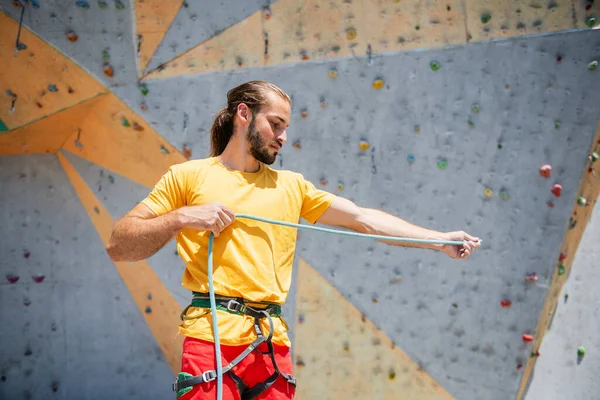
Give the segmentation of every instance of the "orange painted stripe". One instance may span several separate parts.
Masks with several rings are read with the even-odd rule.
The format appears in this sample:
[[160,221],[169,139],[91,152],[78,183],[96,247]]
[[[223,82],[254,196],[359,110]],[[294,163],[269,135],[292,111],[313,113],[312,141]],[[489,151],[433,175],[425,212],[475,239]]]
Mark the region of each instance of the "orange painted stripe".
[[[539,318],[534,341],[531,352],[535,355],[542,346],[542,342],[558,304],[560,294],[565,283],[570,274],[573,260],[600,194],[600,181],[589,172],[590,162],[585,165],[585,169],[577,193],[586,199],[586,206],[581,206],[575,202],[571,216],[576,225],[571,229],[567,229],[560,252],[567,256],[563,261],[556,260],[556,268]],[[537,359],[536,357],[530,357],[527,362],[516,399],[521,400],[525,392]],[[589,154],[593,152],[600,153],[600,124],[599,122]],[[562,264],[565,269],[564,274],[558,275],[558,267]],[[594,166],[596,175],[600,173],[600,167]]]
[[[181,153],[164,139],[121,100],[111,92],[98,97],[97,101],[83,120],[81,124],[81,132],[73,133],[65,143],[63,148],[75,154],[114,172],[118,173],[146,187],[153,187],[170,166],[187,160]],[[78,137],[79,146],[75,144]],[[129,127],[123,126],[125,122]]]
[[[3,12],[0,12],[0,59],[2,63],[0,70],[0,119],[12,130],[79,103],[100,93],[107,91],[105,87],[94,78],[50,45],[23,26],[21,32],[20,42],[26,45],[28,49],[19,51],[15,57],[14,53],[16,34],[19,23]],[[17,96],[14,106],[14,112],[10,113],[13,98],[6,94],[7,89]],[[52,84],[56,87],[57,91],[53,91]]]
[[182,0],[172,0],[168,1],[156,0],[135,0],[135,7],[137,30],[138,40],[142,40],[139,43],[139,66],[142,73],[144,71],[156,50],[169,29],[179,10],[183,2]]
[[54,153],[58,151],[64,143],[70,136],[75,135],[80,131],[81,123],[85,116],[95,104],[95,98],[91,98],[69,108],[58,112],[40,120],[31,123],[16,129],[4,135],[0,135],[0,154]]
[[[178,327],[180,323],[179,315],[181,311],[179,305],[147,262],[143,261],[136,262],[116,262],[115,265],[139,310],[143,316],[161,349],[174,374],[179,373],[181,366],[181,356],[183,336],[178,335]],[[104,245],[107,245],[114,221],[106,209],[74,168],[59,151],[57,156],[95,227]],[[145,312],[147,306],[151,307],[151,313]],[[148,292],[152,294],[152,300],[147,299]]]
[[[449,400],[454,398],[405,353],[393,344],[391,340],[368,320],[336,289],[303,259],[299,259],[297,310],[298,319],[295,338],[296,374],[299,382],[310,382],[310,384],[302,384],[297,387],[298,398],[309,399],[329,399],[333,400],[354,398],[367,399],[390,399]],[[379,371],[378,376],[373,377],[373,371]]]

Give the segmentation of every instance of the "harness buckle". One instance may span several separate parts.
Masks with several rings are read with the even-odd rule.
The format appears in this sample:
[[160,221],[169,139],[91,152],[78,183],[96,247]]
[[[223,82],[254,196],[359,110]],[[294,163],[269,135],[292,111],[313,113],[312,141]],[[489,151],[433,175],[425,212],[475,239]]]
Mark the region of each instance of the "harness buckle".
[[228,301],[227,305],[227,309],[230,311],[236,312],[240,312],[244,313],[248,307],[243,304],[242,304],[235,300],[232,299]]
[[202,373],[202,377],[204,382],[209,382],[216,379],[217,377],[217,373],[215,370],[211,370],[209,371],[204,371],[206,372]]

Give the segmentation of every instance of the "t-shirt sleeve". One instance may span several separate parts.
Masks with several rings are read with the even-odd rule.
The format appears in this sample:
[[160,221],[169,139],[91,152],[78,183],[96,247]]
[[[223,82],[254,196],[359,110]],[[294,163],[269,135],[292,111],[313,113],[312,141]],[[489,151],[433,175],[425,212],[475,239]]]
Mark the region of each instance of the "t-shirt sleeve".
[[185,181],[182,168],[175,165],[170,167],[168,171],[163,175],[145,199],[140,201],[147,206],[158,216],[165,214],[171,211],[182,207],[186,205]]
[[334,199],[334,195],[328,192],[316,188],[310,181],[306,180],[300,174],[301,180],[301,184],[304,189],[303,198],[300,216],[312,224],[315,224],[319,218],[330,206]]

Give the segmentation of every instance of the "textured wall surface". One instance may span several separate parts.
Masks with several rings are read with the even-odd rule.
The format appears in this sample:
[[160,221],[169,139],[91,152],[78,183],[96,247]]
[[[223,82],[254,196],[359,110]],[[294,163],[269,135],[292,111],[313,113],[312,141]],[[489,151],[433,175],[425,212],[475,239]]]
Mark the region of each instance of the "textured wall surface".
[[[179,285],[183,266],[172,241],[145,263],[112,263],[103,249],[111,224],[144,197],[170,164],[208,156],[208,133],[215,114],[225,103],[227,90],[249,79],[267,79],[291,94],[293,103],[288,139],[274,167],[301,172],[317,186],[355,201],[362,206],[382,209],[421,226],[442,231],[465,230],[484,239],[482,248],[468,261],[453,261],[443,254],[316,232],[300,231],[293,283],[284,312],[293,341],[299,399],[328,398],[419,399],[513,399],[526,391],[528,400],[556,398],[599,400],[598,363],[596,275],[592,267],[598,251],[598,211],[590,223],[581,246],[575,250],[599,191],[600,161],[590,163],[591,152],[600,152],[600,70],[593,67],[600,58],[600,30],[593,29],[599,2],[560,0],[546,4],[474,0],[442,2],[379,1],[369,9],[364,1],[303,1],[161,2],[157,0],[28,1],[21,36],[25,49],[13,52],[21,8],[8,0],[0,0],[0,53],[10,72],[0,74],[0,278],[0,343],[0,383],[0,398],[121,398],[171,397],[170,384],[178,367],[177,316],[191,296]],[[549,178],[539,174],[544,164],[553,166]],[[587,348],[586,356],[577,358],[578,346]],[[547,317],[553,320],[543,343]],[[523,341],[524,334],[533,335],[533,343]],[[535,272],[537,281],[524,280]]]
[[[550,329],[540,350],[541,356],[537,364],[527,398],[532,400],[557,398],[586,399],[600,399],[600,388],[597,383],[598,371],[600,371],[600,358],[596,354],[600,348],[600,338],[598,334],[600,327],[600,292],[596,289],[600,279],[598,268],[600,233],[600,213],[596,207],[573,264],[573,270],[561,294],[561,298]],[[580,356],[578,350],[581,346],[586,352]]]
[[[0,274],[3,280],[0,286],[0,371],[0,398],[5,399],[83,399],[132,397],[137,398],[167,398],[172,373],[153,337],[117,272],[107,256],[95,230],[55,155],[0,156],[0,221],[0,255]],[[13,284],[9,283],[8,276],[20,278]]]

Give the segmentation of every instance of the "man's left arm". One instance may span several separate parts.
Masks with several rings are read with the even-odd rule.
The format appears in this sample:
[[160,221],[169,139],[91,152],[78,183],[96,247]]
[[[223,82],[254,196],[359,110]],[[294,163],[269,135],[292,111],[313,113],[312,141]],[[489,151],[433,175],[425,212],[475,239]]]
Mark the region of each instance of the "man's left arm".
[[480,244],[479,238],[470,235],[462,231],[448,232],[439,232],[414,225],[400,218],[376,209],[360,207],[349,200],[336,195],[331,205],[319,218],[316,222],[332,226],[343,227],[361,233],[377,235],[416,239],[462,241],[463,245],[458,246],[448,245],[381,240],[383,243],[408,247],[415,247],[442,251],[452,258],[466,259]]

